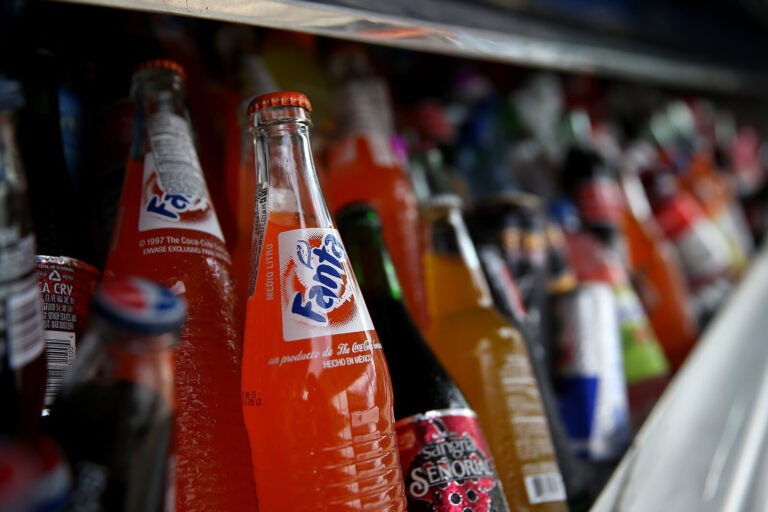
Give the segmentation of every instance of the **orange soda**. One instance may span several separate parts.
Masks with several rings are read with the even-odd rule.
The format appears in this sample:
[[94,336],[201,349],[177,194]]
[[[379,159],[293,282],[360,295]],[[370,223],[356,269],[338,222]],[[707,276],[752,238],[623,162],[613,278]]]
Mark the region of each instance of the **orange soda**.
[[257,148],[254,259],[255,288],[247,303],[242,380],[243,411],[250,438],[260,511],[405,511],[405,496],[394,429],[393,391],[386,360],[342,243],[320,190],[309,141],[310,103],[301,93],[278,92],[253,98],[248,111],[253,118]]
[[175,432],[176,474],[176,510],[256,510],[255,487],[239,393],[241,352],[240,335],[234,320],[235,295],[230,273],[230,257],[196,154],[183,100],[185,77],[184,69],[172,60],[158,59],[144,64],[133,74],[132,95],[136,102],[137,139],[133,142],[103,277],[106,282],[132,275],[138,275],[158,282],[185,298],[188,304],[188,319],[181,336],[175,362],[175,385],[177,401],[177,418]]

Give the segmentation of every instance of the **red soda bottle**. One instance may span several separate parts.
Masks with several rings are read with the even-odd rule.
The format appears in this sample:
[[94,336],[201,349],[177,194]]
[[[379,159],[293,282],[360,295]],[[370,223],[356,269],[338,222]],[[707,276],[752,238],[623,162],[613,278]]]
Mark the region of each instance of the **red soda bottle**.
[[242,378],[244,415],[250,438],[260,512],[291,511],[405,511],[405,495],[394,430],[393,392],[386,359],[339,234],[328,211],[318,181],[310,144],[310,103],[302,93],[278,92],[253,98],[249,109],[254,125],[257,182],[253,271],[256,286],[247,304]]
[[102,278],[106,282],[128,275],[139,275],[159,282],[185,298],[189,305],[189,315],[176,356],[175,375],[177,398],[177,510],[253,510],[255,506],[254,486],[247,439],[239,396],[241,348],[240,333],[234,319],[235,297],[230,271],[230,258],[193,144],[187,109],[184,100],[185,72],[175,61],[160,59],[146,62],[134,73],[131,91],[136,103],[136,137],[132,146],[111,246]]

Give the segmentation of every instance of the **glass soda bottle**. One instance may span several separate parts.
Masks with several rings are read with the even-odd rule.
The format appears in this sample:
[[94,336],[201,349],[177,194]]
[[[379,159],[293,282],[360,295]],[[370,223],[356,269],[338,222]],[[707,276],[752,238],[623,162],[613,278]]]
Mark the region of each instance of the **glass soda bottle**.
[[567,511],[565,488],[555,454],[550,432],[526,343],[519,330],[494,307],[488,284],[483,274],[477,254],[463,219],[461,200],[456,195],[445,194],[433,197],[425,207],[424,218],[428,246],[425,256],[426,290],[430,316],[426,339],[438,358],[460,387],[476,412],[489,443],[508,502],[513,510],[530,511]]
[[673,371],[679,369],[688,354],[696,343],[699,329],[683,267],[672,243],[664,235],[654,217],[649,201],[638,174],[639,167],[654,158],[655,152],[649,144],[638,141],[625,151],[625,161],[620,170],[619,181],[624,199],[621,226],[625,237],[631,277],[651,323]]
[[174,353],[186,315],[186,302],[155,282],[141,278],[127,278],[106,283],[96,291],[87,329],[81,340],[81,350],[66,375],[61,389],[52,406],[47,428],[66,456],[72,471],[72,483],[67,510],[106,510],[118,512],[157,512],[172,509],[173,485],[172,445],[174,416]]
[[418,324],[423,328],[427,321],[423,287],[423,276],[419,238],[419,205],[406,165],[398,156],[393,146],[394,122],[389,93],[384,82],[367,71],[366,63],[356,61],[357,55],[345,56],[337,59],[347,58],[353,61],[348,66],[353,68],[337,87],[336,115],[338,124],[336,138],[328,144],[326,160],[325,194],[332,214],[350,202],[365,201],[376,207],[382,221],[383,233],[402,284],[405,301]]
[[[583,244],[574,250],[572,260],[579,279],[595,274],[611,283],[617,300],[617,310],[622,343],[622,350],[632,424],[634,428],[639,427],[665,388],[670,376],[669,363],[637,293],[630,279],[626,261],[626,242],[620,228],[623,199],[614,170],[598,152],[586,145],[573,145],[567,152],[563,166],[563,177],[564,187],[572,197],[579,213],[582,234],[577,238]],[[588,258],[578,256],[580,254],[591,254]],[[591,249],[592,244],[597,244],[597,248]]]
[[405,306],[396,273],[382,238],[380,221],[374,208],[366,203],[349,204],[337,213],[337,223],[389,365],[394,393],[395,425],[409,511],[440,511],[448,509],[503,512],[509,510],[485,436],[474,412],[455,382],[435,356]]
[[[609,475],[609,469],[620,460],[631,440],[630,411],[623,357],[617,298],[614,292],[614,275],[617,271],[616,267],[606,260],[604,249],[597,239],[582,228],[577,208],[570,200],[560,198],[549,202],[549,212],[560,231],[563,253],[559,265],[561,275],[566,278],[551,288],[554,343],[558,349],[554,372],[561,417],[570,439],[573,452],[580,458],[589,462],[593,473],[589,475],[591,485],[602,484]],[[598,492],[602,489],[593,487]]]
[[29,210],[27,179],[18,148],[16,116],[25,102],[20,81],[0,75],[0,401],[3,411],[0,417],[0,436],[32,442],[37,434],[43,406],[47,372],[45,346],[42,328],[41,305],[35,266],[35,253],[36,243]]
[[101,276],[99,269],[95,266],[96,254],[90,240],[85,202],[81,201],[67,167],[62,114],[64,103],[61,91],[64,83],[61,68],[66,65],[66,61],[48,51],[39,49],[30,60],[30,67],[25,73],[23,81],[28,101],[19,118],[19,143],[29,180],[29,195],[37,242],[37,272],[43,311],[44,334],[47,354],[48,372],[44,415],[52,402],[66,370],[75,358],[78,339],[84,331],[92,298]]
[[393,392],[386,360],[342,241],[329,213],[319,185],[310,143],[311,105],[304,94],[284,91],[258,96],[248,106],[253,123],[257,180],[253,264],[255,287],[247,305],[242,376],[243,410],[249,435],[260,511],[404,511],[406,504],[394,428]]
[[730,246],[726,238],[692,195],[680,187],[677,176],[672,169],[657,162],[640,170],[640,179],[649,201],[656,222],[664,236],[673,245],[682,265],[691,296],[691,303],[700,329],[704,329],[733,291],[737,278],[733,272]]
[[103,282],[129,275],[139,275],[157,281],[185,298],[189,306],[189,316],[176,354],[175,379],[178,398],[177,415],[177,510],[253,510],[255,506],[255,487],[240,399],[241,331],[234,318],[235,296],[230,271],[230,258],[194,147],[184,95],[186,84],[184,70],[174,61],[161,59],[147,61],[134,72],[131,89],[136,105],[135,137],[129,159],[110,251],[105,265]]

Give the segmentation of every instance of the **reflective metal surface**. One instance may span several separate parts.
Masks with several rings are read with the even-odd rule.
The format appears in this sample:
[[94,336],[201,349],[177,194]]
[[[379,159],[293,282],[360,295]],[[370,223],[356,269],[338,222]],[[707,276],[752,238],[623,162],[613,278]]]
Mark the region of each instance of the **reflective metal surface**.
[[490,2],[423,0],[393,0],[378,2],[346,0],[326,1],[253,0],[66,0],[81,3],[205,18],[265,27],[306,32],[325,36],[463,57],[485,59],[565,71],[584,71],[662,85],[690,86],[721,92],[765,95],[768,90],[768,75],[733,67],[727,63],[696,58],[684,52],[674,53],[663,45],[651,45],[619,35],[524,15],[526,11],[513,7],[524,2],[507,2],[511,7],[492,7]]
[[768,247],[763,247],[743,282],[700,340],[698,345],[654,410],[592,509],[592,512],[656,512],[660,510],[710,512],[747,512],[768,510],[768,352]]

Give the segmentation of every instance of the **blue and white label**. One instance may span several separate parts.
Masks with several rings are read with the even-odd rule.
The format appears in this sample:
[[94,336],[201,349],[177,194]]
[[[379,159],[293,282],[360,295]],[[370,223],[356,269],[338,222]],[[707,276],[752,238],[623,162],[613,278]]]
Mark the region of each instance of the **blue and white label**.
[[372,323],[337,230],[328,228],[295,229],[278,235],[283,336],[285,341],[292,341],[311,337],[374,330]]

